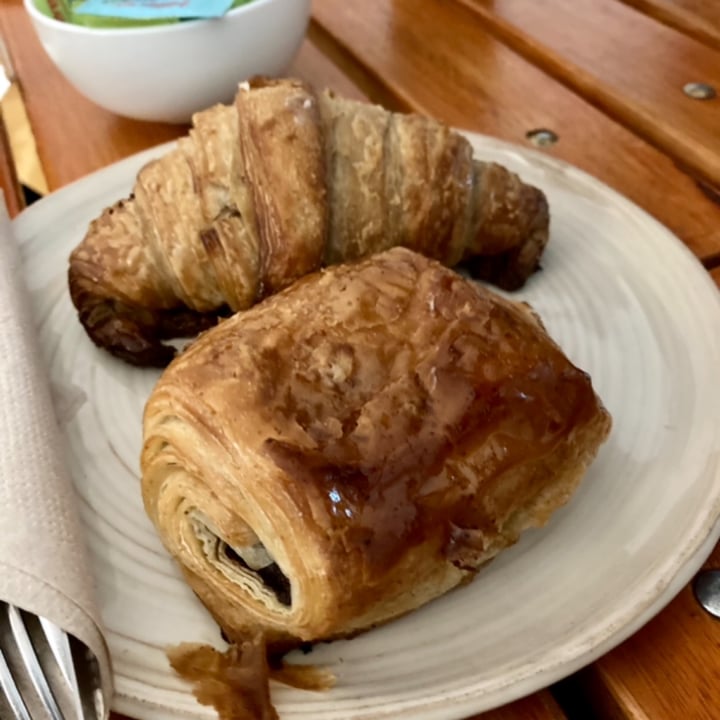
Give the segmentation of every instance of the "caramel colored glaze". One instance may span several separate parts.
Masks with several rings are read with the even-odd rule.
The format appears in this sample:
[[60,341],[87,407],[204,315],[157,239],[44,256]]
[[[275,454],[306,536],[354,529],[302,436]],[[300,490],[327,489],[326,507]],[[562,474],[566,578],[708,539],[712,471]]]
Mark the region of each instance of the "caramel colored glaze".
[[[262,629],[272,650],[282,643],[346,637],[406,613],[472,578],[479,568],[528,528],[541,526],[571,495],[609,430],[611,420],[593,391],[589,377],[570,363],[527,306],[503,298],[418,253],[397,247],[369,259],[333,267],[308,277],[205,333],[173,362],[159,382],[146,406],[143,481],[144,504],[172,554],[182,562],[190,583],[233,641],[242,640],[249,627]],[[188,552],[178,517],[192,508],[199,508],[228,543],[247,534],[248,525],[289,580],[291,604],[262,588],[263,596],[209,567],[203,552]]]
[[167,650],[167,655],[171,665],[178,675],[193,685],[193,691],[200,704],[214,707],[218,711],[219,720],[277,720],[278,716],[271,702],[269,680],[273,680],[295,688],[313,691],[327,690],[335,685],[335,677],[331,672],[311,665],[293,665],[285,663],[282,657],[274,657],[269,662],[264,637],[259,633],[239,644],[233,644],[223,653],[208,645],[185,643]]
[[207,645],[183,644],[167,649],[167,655],[173,669],[185,680],[192,683],[194,695],[201,704],[214,707],[218,713],[219,720],[278,720],[278,716],[270,700],[269,678],[270,672],[266,656],[265,643],[260,634],[239,645],[232,645],[224,654]]
[[[377,382],[362,386],[363,397],[340,408],[341,435],[327,436],[308,427],[316,446],[310,450],[272,437],[265,442],[266,451],[280,468],[300,484],[319,484],[333,531],[361,546],[373,574],[388,572],[410,548],[435,538],[439,551],[460,565],[476,530],[492,530],[494,512],[483,504],[486,488],[498,482],[506,471],[544,456],[566,437],[572,427],[587,422],[597,405],[588,375],[574,367],[556,347],[548,352],[546,336],[534,322],[518,323],[511,307],[488,301],[481,292],[458,318],[455,307],[435,306],[434,351],[416,359],[410,342],[389,348],[393,354],[406,354],[409,367],[416,369],[405,378],[376,377]],[[436,287],[424,287],[418,296],[442,299],[474,291],[450,271],[424,275]],[[328,345],[334,355],[352,358],[352,346],[333,340],[331,330],[298,344],[296,366],[304,367],[319,343]],[[473,467],[472,481],[449,462],[449,458],[467,458],[488,442],[494,446],[493,457]],[[279,409],[287,423],[303,425],[316,408],[304,407],[300,397]],[[374,309],[367,302],[365,322],[371,326]],[[375,415],[373,396],[382,396],[381,410]],[[391,362],[388,357],[377,370],[382,375]],[[443,471],[455,476],[450,483],[441,481]],[[358,424],[358,407],[362,407],[365,422]]]
[[335,685],[336,679],[332,672],[323,668],[311,665],[298,665],[288,664],[281,660],[277,668],[271,663],[270,670],[270,678],[287,686],[310,691],[325,691],[330,689]]

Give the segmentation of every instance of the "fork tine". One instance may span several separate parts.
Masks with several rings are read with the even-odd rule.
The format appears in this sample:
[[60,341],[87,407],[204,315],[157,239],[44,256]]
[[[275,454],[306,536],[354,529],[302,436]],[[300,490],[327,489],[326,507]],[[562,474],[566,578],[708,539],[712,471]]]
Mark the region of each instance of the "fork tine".
[[32,720],[13,678],[5,656],[0,648],[0,686],[11,708],[15,715],[16,720]]
[[11,630],[32,683],[47,712],[53,720],[64,720],[63,716],[52,693],[40,664],[19,610],[11,605],[7,606]]
[[83,711],[80,699],[80,690],[73,660],[69,637],[62,629],[44,617],[39,617],[39,621],[53,655],[67,684],[70,687],[74,713],[78,720],[83,720]]
[[43,617],[39,617],[40,624],[42,628],[51,650],[65,680],[74,692],[78,692],[78,682],[73,662],[69,639],[67,634],[55,624]]

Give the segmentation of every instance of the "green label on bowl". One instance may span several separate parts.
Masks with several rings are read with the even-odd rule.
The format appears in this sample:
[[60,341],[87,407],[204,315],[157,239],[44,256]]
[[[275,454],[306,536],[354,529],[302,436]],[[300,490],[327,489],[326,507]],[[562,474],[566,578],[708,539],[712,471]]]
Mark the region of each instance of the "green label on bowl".
[[231,0],[87,0],[73,9],[76,13],[106,17],[148,20],[167,18],[207,18],[223,16],[235,3]]

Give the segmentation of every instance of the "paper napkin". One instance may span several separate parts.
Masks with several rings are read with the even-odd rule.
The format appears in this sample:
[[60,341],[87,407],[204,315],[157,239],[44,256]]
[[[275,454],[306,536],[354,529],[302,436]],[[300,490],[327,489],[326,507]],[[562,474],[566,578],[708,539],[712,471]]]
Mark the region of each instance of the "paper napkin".
[[[64,462],[63,448],[52,405],[48,378],[38,346],[30,304],[21,280],[20,258],[3,198],[0,194],[0,599],[36,615],[44,616],[81,641],[94,654],[99,666],[104,716],[109,712],[112,689],[110,662],[94,594],[94,585],[73,486]],[[43,717],[30,709],[32,718]],[[0,648],[5,644],[0,636]]]

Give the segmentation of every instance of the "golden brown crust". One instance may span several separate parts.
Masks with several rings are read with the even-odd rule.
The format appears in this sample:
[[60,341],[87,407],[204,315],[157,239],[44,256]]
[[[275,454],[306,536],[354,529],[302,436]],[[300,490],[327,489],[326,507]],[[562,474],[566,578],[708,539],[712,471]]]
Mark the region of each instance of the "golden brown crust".
[[262,629],[272,644],[294,639],[311,640],[350,634],[404,614],[466,580],[527,527],[543,524],[569,497],[610,429],[609,417],[592,389],[590,378],[567,360],[528,308],[481,289],[455,273],[411,251],[396,248],[356,264],[337,266],[306,278],[245,313],[234,316],[202,336],[166,369],[144,412],[143,502],[169,550],[183,566],[190,584],[233,639],[240,639],[249,626]]
[[477,275],[508,289],[518,287],[536,268],[548,237],[549,214],[543,194],[503,168],[473,160],[471,146],[466,139],[430,118],[392,113],[378,107],[315,92],[297,80],[263,80],[239,91],[234,106],[217,106],[195,116],[193,130],[172,151],[141,169],[131,197],[102,213],[70,257],[69,280],[72,299],[92,340],[114,353],[139,364],[167,362],[173,351],[162,344],[161,328],[170,328],[173,316],[196,314],[204,325],[224,307],[238,312],[324,265],[359,258],[401,244],[451,266],[461,261],[474,261]]
[[241,170],[252,193],[258,222],[261,295],[271,294],[289,285],[294,279],[320,268],[327,235],[326,186],[323,133],[316,96],[310,87],[299,81],[267,81],[247,89],[241,88],[235,100],[239,122],[239,141]]
[[471,203],[473,213],[470,225],[470,240],[464,247],[463,263],[475,278],[493,283],[506,290],[515,290],[523,286],[526,280],[539,266],[539,262],[548,240],[548,225],[549,211],[547,201],[543,193],[535,187],[522,183],[518,177],[495,163],[480,163],[475,160],[473,188],[476,197]]

